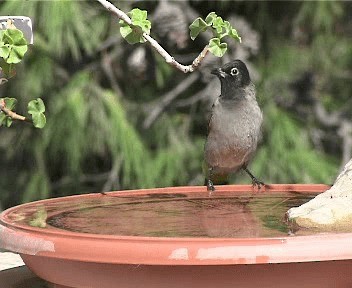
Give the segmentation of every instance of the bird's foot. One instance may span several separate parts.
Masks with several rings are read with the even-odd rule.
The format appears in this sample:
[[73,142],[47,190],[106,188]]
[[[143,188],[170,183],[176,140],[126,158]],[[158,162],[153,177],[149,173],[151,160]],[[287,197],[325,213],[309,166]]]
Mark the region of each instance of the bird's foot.
[[265,188],[265,183],[261,181],[254,177],[253,179],[252,177],[252,182],[253,188],[256,187],[258,188],[259,191],[262,187],[263,185]]
[[210,193],[216,190],[215,189],[215,188],[213,183],[209,178],[207,181],[207,191],[210,191]]
[[257,187],[259,191],[263,185],[265,188],[265,183],[257,179],[247,168],[243,168],[244,171],[251,177],[252,181],[253,188],[256,187]]

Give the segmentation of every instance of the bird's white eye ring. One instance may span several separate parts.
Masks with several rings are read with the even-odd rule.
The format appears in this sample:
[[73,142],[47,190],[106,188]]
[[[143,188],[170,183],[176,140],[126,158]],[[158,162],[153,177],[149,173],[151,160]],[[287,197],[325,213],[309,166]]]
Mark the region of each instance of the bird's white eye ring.
[[239,70],[236,68],[232,68],[230,72],[232,76],[233,75],[238,75],[239,74]]

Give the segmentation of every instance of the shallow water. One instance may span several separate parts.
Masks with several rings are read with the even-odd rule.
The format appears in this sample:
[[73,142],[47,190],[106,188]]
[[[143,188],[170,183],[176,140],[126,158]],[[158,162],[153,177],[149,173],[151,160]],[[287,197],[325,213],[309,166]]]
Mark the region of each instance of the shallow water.
[[317,194],[295,193],[229,193],[214,193],[210,196],[206,193],[176,194],[151,194],[137,197],[119,196],[106,196],[96,197],[84,200],[74,198],[63,202],[59,206],[55,203],[35,204],[28,205],[24,208],[9,215],[14,222],[40,227],[44,229],[50,228],[75,232],[111,235],[136,236],[181,237],[208,237],[212,238],[219,237],[233,238],[252,237],[276,237],[285,236],[291,232],[284,219],[285,213],[288,209],[302,204],[313,198]]

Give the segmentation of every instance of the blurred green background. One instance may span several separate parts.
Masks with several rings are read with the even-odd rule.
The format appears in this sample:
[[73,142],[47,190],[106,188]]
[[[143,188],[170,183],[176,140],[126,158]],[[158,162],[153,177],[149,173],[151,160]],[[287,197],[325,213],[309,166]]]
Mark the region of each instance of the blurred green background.
[[[257,98],[264,112],[263,138],[255,158],[250,167],[254,174],[266,183],[332,183],[341,167],[351,158],[352,138],[352,80],[352,3],[328,1],[315,2],[215,1],[111,1],[126,12],[135,7],[148,10],[152,25],[152,35],[181,63],[190,64],[211,37],[207,33],[192,43],[188,34],[188,26],[198,16],[204,16],[213,11],[230,21],[242,37],[242,44],[229,41],[229,52],[223,59],[207,56],[200,70],[192,74],[184,74],[167,65],[148,45],[128,45],[119,35],[118,20],[95,1],[3,1],[0,5],[0,15],[24,15],[32,18],[35,32],[34,45],[17,71],[17,76],[0,87],[0,97],[16,97],[19,101],[18,112],[24,111],[29,100],[41,97],[46,102],[48,124],[42,131],[24,123],[16,123],[9,129],[0,127],[0,202],[3,208],[33,200],[74,194],[125,189],[203,184],[202,168],[203,148],[209,111],[212,103],[219,94],[219,82],[209,72],[212,67],[236,58],[246,61],[257,89]],[[250,183],[250,178],[241,173],[232,179],[232,183]]]

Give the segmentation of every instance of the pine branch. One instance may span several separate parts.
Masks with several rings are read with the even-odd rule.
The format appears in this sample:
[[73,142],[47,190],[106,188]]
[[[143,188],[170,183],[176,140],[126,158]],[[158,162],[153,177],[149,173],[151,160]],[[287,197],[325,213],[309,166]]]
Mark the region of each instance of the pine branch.
[[[158,42],[149,35],[147,33],[143,33],[143,37],[165,60],[169,64],[173,66],[181,71],[185,73],[189,73],[194,71],[201,63],[207,54],[209,49],[207,44],[202,51],[194,60],[191,65],[184,65],[176,61]],[[128,16],[128,15],[119,9],[107,0],[96,0],[100,3],[108,10],[115,15],[120,19],[126,22],[128,25],[132,25],[132,20]]]

